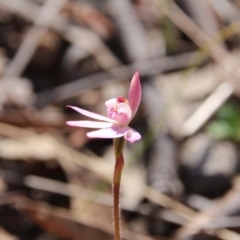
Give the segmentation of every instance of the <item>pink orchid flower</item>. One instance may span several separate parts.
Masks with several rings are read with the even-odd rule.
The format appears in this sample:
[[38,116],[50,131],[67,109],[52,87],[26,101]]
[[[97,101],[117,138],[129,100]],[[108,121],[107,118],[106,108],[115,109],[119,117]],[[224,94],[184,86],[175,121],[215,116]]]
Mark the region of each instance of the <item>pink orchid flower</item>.
[[124,136],[125,139],[131,142],[134,142],[141,139],[141,135],[136,131],[128,126],[130,122],[136,113],[140,104],[142,91],[140,81],[139,74],[138,72],[134,74],[132,79],[129,91],[128,99],[123,97],[113,98],[105,102],[107,109],[108,117],[103,116],[74,106],[68,106],[76,111],[84,115],[94,119],[101,120],[99,121],[68,121],[67,124],[71,126],[91,128],[100,128],[99,130],[88,132],[87,135],[90,138],[118,138]]

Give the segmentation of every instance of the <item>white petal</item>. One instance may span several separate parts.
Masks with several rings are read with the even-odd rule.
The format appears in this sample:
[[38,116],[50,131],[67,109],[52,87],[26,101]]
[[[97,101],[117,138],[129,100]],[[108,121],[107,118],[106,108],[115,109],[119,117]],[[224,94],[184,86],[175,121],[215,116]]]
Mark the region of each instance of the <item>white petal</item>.
[[105,106],[106,104],[107,108],[111,108],[109,109],[114,108],[115,108],[115,107],[117,103],[117,98],[113,98],[108,100],[105,102]]
[[124,136],[124,138],[128,141],[132,143],[136,141],[141,139],[141,135],[136,131],[133,129],[129,127],[124,127],[116,125],[115,125],[110,128],[102,129],[96,131],[88,132],[87,135],[90,138],[116,138]]
[[81,127],[92,128],[108,128],[112,126],[113,124],[114,123],[105,122],[89,121],[68,121],[67,124],[71,126]]
[[105,139],[112,138],[116,138],[124,136],[125,132],[123,128],[117,126],[115,127],[108,128],[104,129],[101,129],[96,131],[88,132],[87,135],[89,138],[107,138]]
[[99,120],[110,122],[114,123],[116,122],[112,119],[105,117],[105,116],[94,113],[80,108],[72,106],[67,106],[82,114],[91,118],[93,118]]
[[124,113],[129,117],[127,118],[131,119],[132,113],[132,111],[129,105],[125,103],[119,103],[118,106],[118,114]]

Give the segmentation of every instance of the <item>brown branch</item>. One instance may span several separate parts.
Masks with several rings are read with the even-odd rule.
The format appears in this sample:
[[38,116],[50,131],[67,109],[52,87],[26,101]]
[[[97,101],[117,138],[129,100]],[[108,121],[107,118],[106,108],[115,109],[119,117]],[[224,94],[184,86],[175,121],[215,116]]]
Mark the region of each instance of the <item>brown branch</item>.
[[[99,65],[104,69],[109,69],[121,65],[121,63],[112,53],[99,37],[99,36],[92,31],[84,28],[74,26],[67,21],[64,17],[59,14],[55,16],[49,24],[48,27],[52,29],[62,35],[65,40],[69,41],[72,45],[77,46],[81,46],[93,55],[96,59]],[[28,3],[28,5],[20,0],[14,0],[10,1],[6,0],[0,0],[0,6],[7,10],[19,15],[28,20],[32,22],[35,22],[35,17],[40,10],[37,4]],[[26,11],[23,9],[29,9]]]
[[[200,129],[203,125],[215,112],[234,92],[234,81],[239,79],[239,76],[237,74],[239,67],[240,66],[237,60],[233,57],[206,34],[172,1],[170,3],[165,0],[155,0],[156,4],[158,4],[160,9],[164,14],[170,18],[173,23],[177,26],[186,34],[191,38],[193,42],[216,62],[220,66],[219,70],[222,74],[222,80],[227,81],[231,86],[230,91],[225,91],[225,95],[222,95],[222,99],[226,99],[216,108],[212,108],[209,112],[208,99],[204,101],[202,106],[199,107],[187,121],[187,123],[192,122],[192,118],[194,119],[196,115],[199,115],[199,112],[206,116],[201,117],[205,120],[197,121],[195,125],[190,128],[195,130],[186,130],[186,125],[180,134],[182,137],[187,136],[193,134]],[[234,26],[240,30],[240,24],[238,23]],[[215,93],[213,93],[208,97],[211,99]],[[206,106],[208,111],[205,111]],[[232,64],[226,64],[230,62]],[[209,114],[205,115],[205,112]]]
[[26,36],[20,46],[16,54],[13,59],[9,64],[6,70],[4,78],[10,77],[17,76],[21,75],[36,50],[44,35],[62,7],[65,4],[66,0],[48,0],[42,8],[38,16],[33,23],[34,25],[28,32]]
[[214,201],[210,208],[196,215],[191,221],[191,222],[185,225],[177,231],[177,239],[185,239],[189,237],[194,234],[198,233],[201,229],[206,229],[210,227],[214,226],[214,221],[218,219],[219,217],[229,215],[234,213],[235,212],[240,210],[239,204],[240,198],[240,178],[238,175],[235,179],[233,188],[228,191],[223,197],[219,199]]
[[157,75],[157,74],[168,71],[171,71],[187,67],[193,66],[199,63],[198,59],[196,57],[198,53],[194,52],[192,53],[180,54],[175,56],[167,57],[163,57],[159,59],[154,59],[146,61],[134,63],[126,66],[121,66],[112,68],[110,72],[103,72],[91,75],[60,86],[47,91],[43,91],[35,96],[36,101],[36,105],[40,106],[65,100],[71,98],[80,94],[84,92],[85,90],[102,86],[113,80],[130,79],[135,71],[138,70],[141,72],[141,76]]

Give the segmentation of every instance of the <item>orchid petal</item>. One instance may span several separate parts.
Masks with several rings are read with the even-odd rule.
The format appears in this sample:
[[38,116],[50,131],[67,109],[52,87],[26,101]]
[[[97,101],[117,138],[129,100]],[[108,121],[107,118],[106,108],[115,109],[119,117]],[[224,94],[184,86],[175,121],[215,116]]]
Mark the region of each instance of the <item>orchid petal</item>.
[[141,139],[141,135],[136,131],[133,129],[129,127],[125,127],[126,133],[125,131],[124,137],[126,140],[132,143]]
[[98,114],[91,112],[77,107],[71,106],[67,106],[82,114],[91,118],[93,118],[99,120],[105,121],[113,123],[115,123],[115,121],[114,120]]
[[129,92],[128,98],[129,104],[132,110],[132,116],[133,118],[138,109],[141,99],[142,92],[141,87],[140,79],[139,74],[140,73],[136,72],[133,77],[131,83],[130,87]]
[[125,103],[119,103],[118,106],[118,114],[120,114],[125,113],[128,117],[130,120],[132,113],[132,111],[129,105]]
[[124,136],[125,132],[126,132],[124,128],[119,126],[114,126],[114,127],[102,129],[96,131],[88,132],[87,135],[89,138],[116,138]]
[[68,121],[67,124],[71,126],[81,127],[92,128],[108,128],[112,126],[114,124],[109,122],[105,122],[89,121]]
[[128,125],[128,123],[129,123],[131,119],[132,113],[131,109],[128,104],[124,103],[119,103],[118,106],[117,114],[114,118],[119,124],[124,125]]
[[110,128],[101,129],[96,131],[88,132],[87,135],[90,138],[116,138],[124,136],[124,138],[128,141],[132,143],[136,141],[141,139],[141,135],[136,131],[133,129],[129,127],[124,127],[116,125],[115,125]]
[[106,108],[110,108],[110,109],[115,107],[117,103],[117,98],[113,98],[108,100],[105,102],[105,105],[108,107]]
[[114,117],[115,115],[117,103],[117,98],[113,98],[105,102],[105,104],[107,107],[107,111],[108,117],[114,119],[113,115]]

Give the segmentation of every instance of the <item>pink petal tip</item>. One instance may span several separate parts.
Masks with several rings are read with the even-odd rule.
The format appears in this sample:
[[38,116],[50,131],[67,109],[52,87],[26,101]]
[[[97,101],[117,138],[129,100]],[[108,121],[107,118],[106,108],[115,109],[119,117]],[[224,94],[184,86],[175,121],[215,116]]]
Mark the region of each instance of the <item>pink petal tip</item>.
[[129,104],[132,110],[132,117],[134,116],[137,111],[140,104],[141,100],[142,91],[141,86],[139,74],[140,73],[136,72],[133,77],[130,85],[128,98]]

